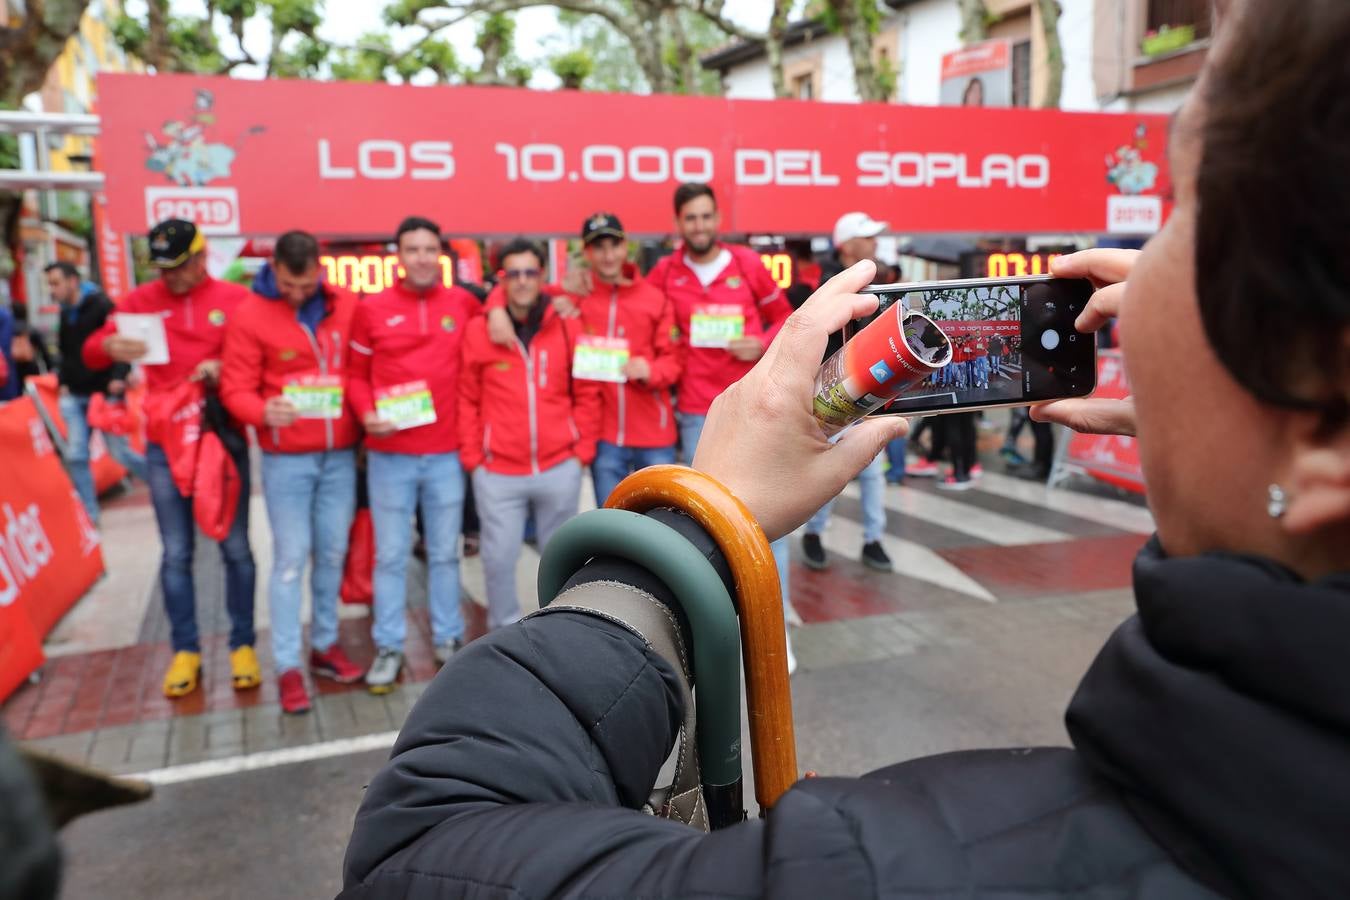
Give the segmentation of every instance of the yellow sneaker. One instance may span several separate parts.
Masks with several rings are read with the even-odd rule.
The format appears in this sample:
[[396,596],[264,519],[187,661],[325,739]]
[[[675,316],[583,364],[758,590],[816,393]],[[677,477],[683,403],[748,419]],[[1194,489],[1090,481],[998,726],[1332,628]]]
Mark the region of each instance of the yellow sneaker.
[[256,688],[261,684],[261,673],[253,647],[249,645],[243,645],[231,651],[230,657],[234,690],[244,690]]
[[174,656],[164,678],[163,691],[168,698],[176,698],[184,696],[196,690],[201,670],[201,654],[197,652],[179,651]]

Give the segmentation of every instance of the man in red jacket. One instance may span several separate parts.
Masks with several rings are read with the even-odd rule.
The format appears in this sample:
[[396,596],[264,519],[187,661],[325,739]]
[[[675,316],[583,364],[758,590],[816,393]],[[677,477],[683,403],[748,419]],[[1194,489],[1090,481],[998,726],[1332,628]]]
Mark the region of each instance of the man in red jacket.
[[396,231],[397,252],[405,274],[397,284],[358,304],[353,318],[348,366],[347,401],[367,432],[367,477],[376,550],[373,637],[377,652],[365,679],[372,694],[393,691],[402,667],[406,630],[405,607],[407,566],[411,552],[414,512],[421,505],[428,573],[428,599],[436,658],[443,664],[462,646],[464,627],[460,604],[458,545],[464,502],[464,476],[459,457],[460,441],[456,425],[461,343],[469,322],[482,313],[478,300],[464,289],[443,285],[440,263],[442,241],[439,226],[423,217],[408,217]]
[[[686,183],[677,188],[674,198],[675,226],[681,240],[673,253],[661,259],[648,274],[648,282],[664,292],[671,303],[683,350],[683,371],[677,388],[680,440],[684,459],[691,464],[709,407],[715,397],[750,370],[791,313],[792,308],[755,251],[743,246],[719,241],[720,215],[712,188],[702,183]],[[789,608],[789,544],[786,536],[772,543],[785,604]]]
[[673,338],[674,320],[670,305],[662,293],[644,280],[636,266],[628,261],[628,243],[620,220],[611,213],[597,213],[587,219],[582,228],[584,251],[593,275],[593,290],[579,301],[581,329],[573,359],[573,375],[578,381],[578,389],[598,391],[601,410],[601,426],[592,473],[596,502],[601,507],[615,486],[632,471],[652,465],[674,463],[676,430],[670,392],[683,367]]
[[481,551],[487,592],[489,628],[496,628],[518,620],[521,612],[515,585],[515,570],[527,518],[533,513],[539,546],[544,547],[555,530],[577,511],[582,467],[593,461],[600,409],[600,391],[575,387],[570,368],[582,324],[561,318],[541,294],[544,260],[543,250],[520,238],[503,249],[502,265],[508,311],[516,334],[515,346],[509,349],[491,342],[484,317],[471,322],[465,337],[459,391],[459,430],[463,467],[471,474],[481,522]]
[[338,599],[356,493],[354,447],[361,429],[344,400],[345,365],[356,298],[350,293],[321,281],[318,240],[303,231],[291,231],[278,238],[272,258],[254,279],[254,293],[240,305],[226,333],[220,398],[235,418],[255,428],[262,453],[263,492],[273,537],[273,564],[268,587],[272,646],[282,709],[290,714],[308,711],[310,702],[301,668],[301,584],[306,565],[311,562],[311,671],[344,684],[359,680],[363,674],[338,645]]
[[[206,270],[204,239],[192,223],[172,218],[157,224],[149,234],[150,262],[160,270],[160,277],[133,290],[119,301],[105,325],[87,339],[81,352],[86,366],[95,371],[140,360],[153,348],[145,341],[118,333],[121,314],[135,314],[139,320],[122,319],[122,332],[157,318],[156,326],[140,333],[162,331],[168,348],[143,363],[146,391],[148,481],[163,549],[160,581],[175,654],[163,681],[164,694],[176,698],[192,692],[198,685],[201,663],[193,573],[195,531],[192,496],[183,496],[174,482],[166,449],[172,393],[186,380],[200,380],[213,387],[219,379],[226,324],[249,293],[244,287],[212,278]],[[241,498],[230,533],[220,545],[226,573],[226,604],[231,622],[229,642],[233,684],[236,690],[258,687],[260,672],[253,647],[255,567],[248,541],[249,464],[246,452],[234,459],[241,481]]]

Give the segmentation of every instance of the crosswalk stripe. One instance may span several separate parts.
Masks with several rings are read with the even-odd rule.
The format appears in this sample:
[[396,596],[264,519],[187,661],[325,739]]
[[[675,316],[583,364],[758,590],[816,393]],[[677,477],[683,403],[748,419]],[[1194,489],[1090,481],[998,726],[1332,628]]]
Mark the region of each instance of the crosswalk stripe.
[[[888,511],[926,521],[967,534],[993,544],[1004,546],[1034,543],[1046,543],[1071,540],[1070,536],[1062,532],[1023,522],[1015,518],[986,510],[962,502],[954,496],[949,498],[903,486],[897,488],[887,487],[885,493],[885,504]],[[855,481],[846,487],[845,494],[861,498],[860,486]]]
[[1155,529],[1154,521],[1147,508],[1110,498],[1091,496],[1059,488],[1049,488],[1040,483],[1027,481],[998,473],[987,472],[982,478],[978,489],[996,495],[1037,505],[1093,522],[1141,534],[1151,534]]
[[[991,603],[996,602],[996,596],[932,550],[917,543],[888,534],[883,534],[881,541],[897,572],[914,579],[926,581],[944,588]],[[822,537],[822,543],[828,552],[847,557],[856,557],[863,543],[863,530],[861,524],[846,516],[833,515]],[[790,539],[797,542],[805,530],[800,528]]]

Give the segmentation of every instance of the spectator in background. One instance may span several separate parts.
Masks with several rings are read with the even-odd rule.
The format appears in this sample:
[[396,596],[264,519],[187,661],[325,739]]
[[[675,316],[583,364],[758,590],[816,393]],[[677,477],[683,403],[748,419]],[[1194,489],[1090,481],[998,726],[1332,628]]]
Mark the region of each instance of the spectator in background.
[[47,374],[56,370],[55,361],[43,336],[29,321],[29,311],[27,305],[20,305],[13,308],[14,322],[14,334],[12,340],[12,354],[20,375],[21,390],[27,379]]
[[[93,370],[82,359],[82,348],[89,337],[103,327],[113,309],[113,302],[92,282],[82,281],[78,269],[70,262],[56,262],[45,267],[44,273],[50,299],[60,306],[60,315],[58,328],[60,412],[67,428],[64,462],[79,496],[93,522],[99,522],[99,506],[90,464],[90,431],[87,412],[94,394],[122,395],[131,367],[126,363],[116,363],[107,369]],[[104,434],[109,453],[139,477],[146,478],[144,459],[131,453],[125,436]]]
[[0,402],[13,399],[19,395],[21,379],[17,370],[13,356],[12,347],[14,332],[14,320],[10,307],[0,306]]

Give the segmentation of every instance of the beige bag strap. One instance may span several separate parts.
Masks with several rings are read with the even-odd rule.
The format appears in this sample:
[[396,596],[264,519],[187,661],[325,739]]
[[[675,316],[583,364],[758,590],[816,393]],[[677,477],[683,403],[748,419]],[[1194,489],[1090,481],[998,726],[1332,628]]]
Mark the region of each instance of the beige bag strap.
[[709,830],[707,811],[703,798],[695,735],[696,709],[692,694],[690,661],[676,617],[663,603],[633,586],[611,581],[599,581],[576,586],[562,593],[545,609],[549,612],[570,609],[598,615],[636,632],[648,646],[669,663],[680,676],[680,687],[685,709],[684,721],[680,730],[673,783],[668,788],[655,791],[649,805],[653,814],[678,820],[705,832]]

